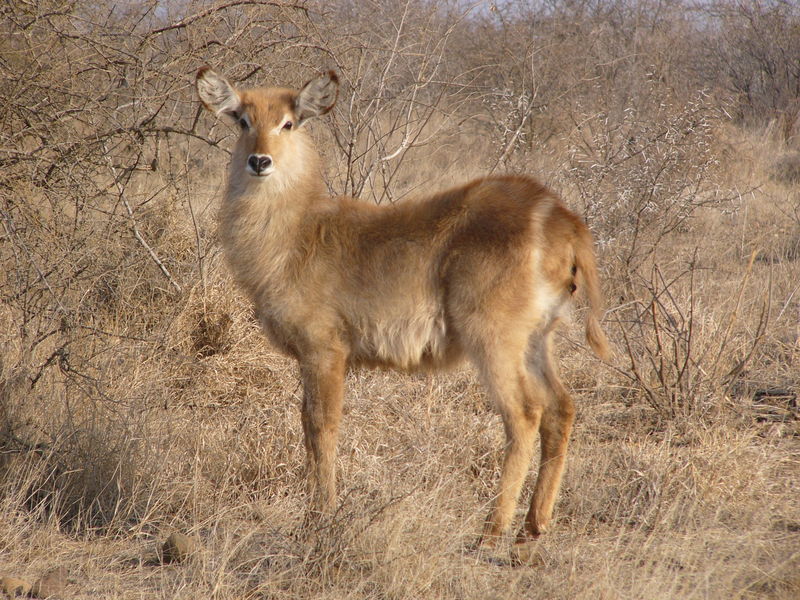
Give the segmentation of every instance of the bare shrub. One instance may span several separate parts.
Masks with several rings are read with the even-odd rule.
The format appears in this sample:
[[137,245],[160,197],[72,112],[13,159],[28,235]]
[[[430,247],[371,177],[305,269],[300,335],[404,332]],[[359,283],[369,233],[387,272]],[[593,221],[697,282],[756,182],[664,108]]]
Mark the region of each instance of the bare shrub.
[[629,278],[655,253],[666,236],[688,225],[699,207],[722,204],[727,198],[720,195],[718,185],[718,159],[714,147],[714,133],[721,116],[710,97],[701,92],[686,103],[676,103],[663,96],[661,86],[652,84],[640,102],[623,110],[574,115],[574,126],[569,137],[571,182],[575,185],[587,219],[596,232],[599,242],[622,269],[621,278]]
[[734,327],[739,317],[741,300],[746,288],[755,257],[754,253],[738,290],[738,296],[722,322],[716,326],[703,315],[706,309],[698,297],[696,255],[685,271],[668,279],[657,265],[652,268],[650,279],[639,282],[646,294],[620,309],[617,319],[630,367],[628,376],[649,405],[667,420],[719,413],[719,400],[727,395],[753,356],[767,329],[769,316],[769,293],[766,297],[752,336],[735,340]]
[[460,93],[470,78],[468,73],[455,72],[445,64],[452,55],[451,40],[459,33],[461,24],[472,13],[472,7],[459,7],[457,3],[431,3],[420,0],[407,0],[397,7],[378,1],[360,2],[356,12],[346,3],[320,4],[321,22],[314,20],[299,26],[311,44],[324,49],[323,53],[309,60],[309,69],[317,69],[319,64],[335,67],[343,86],[342,95],[348,100],[336,106],[333,134],[335,167],[328,178],[328,187],[332,193],[366,198],[376,203],[396,201],[428,182],[416,181],[411,186],[408,175],[414,167],[406,163],[420,149],[457,128],[456,118],[464,119],[469,95]]
[[800,104],[797,99],[800,92],[800,15],[797,4],[788,0],[770,2],[750,1],[734,3],[722,1],[707,4],[704,12],[716,29],[711,28],[711,43],[707,46],[711,51],[704,61],[708,70],[704,74],[719,82],[736,100],[735,113],[738,118],[755,123],[763,123],[772,119],[779,119],[784,139],[788,140],[797,135],[798,117],[800,113]]

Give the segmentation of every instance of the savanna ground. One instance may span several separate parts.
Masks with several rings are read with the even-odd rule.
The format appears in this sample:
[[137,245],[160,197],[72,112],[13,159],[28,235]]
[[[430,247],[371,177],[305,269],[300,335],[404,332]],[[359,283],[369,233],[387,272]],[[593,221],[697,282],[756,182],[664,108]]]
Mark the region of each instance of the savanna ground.
[[[13,0],[0,9],[0,573],[33,579],[55,565],[69,568],[68,598],[795,598],[800,596],[800,434],[797,402],[800,362],[800,14],[792,1],[593,0],[477,3],[456,1],[135,1]],[[304,520],[304,458],[296,367],[271,349],[227,274],[215,233],[215,213],[234,130],[201,112],[193,89],[194,71],[208,62],[240,85],[301,84],[323,68],[336,68],[344,85],[336,111],[311,127],[325,158],[329,190],[384,204],[491,172],[525,172],[541,177],[586,219],[595,234],[608,310],[603,324],[616,350],[612,361],[601,363],[583,345],[580,307],[558,338],[562,371],[579,407],[555,524],[523,565],[499,558],[470,551],[490,504],[502,459],[503,429],[469,368],[435,376],[360,371],[349,374],[339,465],[342,486],[337,516],[309,537]],[[198,536],[201,550],[185,564],[161,566],[156,550],[172,530]]]

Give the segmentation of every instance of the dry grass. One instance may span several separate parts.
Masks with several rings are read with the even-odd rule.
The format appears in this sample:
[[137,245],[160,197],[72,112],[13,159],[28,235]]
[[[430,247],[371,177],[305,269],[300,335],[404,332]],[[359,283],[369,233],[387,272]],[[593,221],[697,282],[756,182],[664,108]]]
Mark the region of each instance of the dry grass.
[[[205,3],[178,15],[142,2],[110,14],[56,0],[6,8],[0,47],[0,515],[0,573],[34,579],[55,565],[71,571],[67,597],[92,598],[794,598],[800,596],[800,420],[800,192],[797,185],[797,122],[789,67],[771,87],[746,77],[798,49],[791,4],[768,9],[720,2],[718,37],[694,29],[678,6],[656,14],[645,0],[622,10],[572,12],[568,2],[529,18],[526,3],[497,3],[498,11],[461,12],[460,4],[411,2],[407,11],[375,1],[354,15],[345,3],[289,5],[275,2]],[[214,218],[231,132],[198,118],[190,75],[203,62],[214,62],[244,81],[300,83],[321,64],[339,69],[351,102],[314,130],[330,168],[325,177],[333,191],[360,190],[371,201],[389,201],[498,169],[537,173],[589,219],[598,239],[609,311],[604,324],[618,352],[610,364],[601,364],[582,346],[580,327],[568,322],[559,343],[564,379],[572,388],[579,410],[554,528],[520,559],[508,543],[491,556],[471,550],[489,506],[502,461],[502,426],[468,368],[439,376],[350,372],[339,462],[342,491],[334,518],[305,528],[304,457],[296,367],[270,348],[228,276],[215,236]],[[175,529],[200,537],[201,550],[185,564],[162,566],[156,558],[159,545]]]

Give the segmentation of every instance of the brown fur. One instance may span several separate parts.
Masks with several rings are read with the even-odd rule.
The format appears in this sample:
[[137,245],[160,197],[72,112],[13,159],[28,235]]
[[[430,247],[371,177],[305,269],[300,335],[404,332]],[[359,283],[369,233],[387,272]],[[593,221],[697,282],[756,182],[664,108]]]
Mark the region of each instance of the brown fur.
[[[309,489],[318,510],[329,511],[335,503],[335,452],[343,398],[343,378],[348,367],[359,364],[388,366],[405,370],[447,367],[465,356],[475,364],[504,421],[508,441],[496,503],[487,520],[483,540],[490,545],[508,528],[532,457],[537,430],[541,438],[541,465],[528,515],[519,537],[521,541],[541,534],[549,523],[560,482],[574,411],[572,400],[558,377],[551,358],[551,337],[561,312],[577,290],[585,289],[592,309],[587,321],[587,339],[598,354],[607,356],[607,342],[598,322],[601,300],[590,232],[583,223],[540,183],[526,176],[486,177],[418,201],[379,208],[348,198],[329,198],[324,192],[315,149],[298,121],[329,111],[336,97],[337,81],[331,73],[312,81],[300,92],[275,88],[238,91],[206,67],[198,72],[198,92],[209,110],[250,120],[233,153],[227,189],[220,212],[220,236],[235,277],[254,303],[260,323],[276,347],[298,359],[304,388],[302,418],[308,455]],[[275,171],[261,177],[246,170],[249,156],[269,156]],[[294,128],[283,128],[287,118]]]

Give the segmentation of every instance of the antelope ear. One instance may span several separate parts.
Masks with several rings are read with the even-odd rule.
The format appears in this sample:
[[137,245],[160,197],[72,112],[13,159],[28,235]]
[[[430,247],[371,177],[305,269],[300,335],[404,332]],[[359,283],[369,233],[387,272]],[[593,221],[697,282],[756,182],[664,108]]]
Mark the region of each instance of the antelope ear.
[[198,70],[196,77],[196,86],[199,97],[208,110],[218,116],[222,114],[236,115],[240,112],[241,104],[240,96],[227,80],[216,73],[207,65]]
[[333,70],[328,72],[306,83],[299,93],[295,101],[295,113],[299,126],[310,118],[320,116],[329,112],[335,104],[338,96],[339,82],[337,75]]

